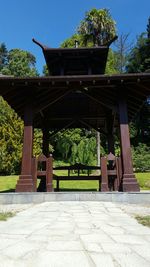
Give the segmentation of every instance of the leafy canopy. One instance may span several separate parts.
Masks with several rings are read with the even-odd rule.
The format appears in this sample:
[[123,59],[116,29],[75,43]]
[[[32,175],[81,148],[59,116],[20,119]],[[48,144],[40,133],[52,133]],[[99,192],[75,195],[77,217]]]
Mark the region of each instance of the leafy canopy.
[[137,42],[135,46],[131,51],[130,55],[129,56],[129,62],[127,66],[127,72],[133,73],[144,72],[150,72],[150,19],[149,17],[147,28],[147,32],[145,33],[143,33],[138,37]]
[[[20,165],[22,153],[22,148],[23,126],[23,122],[14,111],[1,96],[0,98],[0,144],[1,148],[0,155],[0,173],[6,174],[19,173],[20,171]],[[3,42],[0,46],[0,73],[7,75],[11,75],[19,77],[33,76],[37,76],[37,71],[35,67],[36,60],[34,56],[29,52],[18,49],[13,49],[8,51],[6,46]],[[36,155],[40,148],[39,132],[36,131],[35,136],[37,136],[34,147],[34,152]]]
[[1,43],[0,46],[0,72],[7,63],[8,51],[6,47],[5,43]]
[[7,63],[1,70],[2,74],[7,75],[12,75],[18,77],[29,77],[36,76],[38,75],[37,71],[35,67],[36,60],[34,56],[30,53],[29,52],[18,49],[13,49],[9,51],[7,57]]

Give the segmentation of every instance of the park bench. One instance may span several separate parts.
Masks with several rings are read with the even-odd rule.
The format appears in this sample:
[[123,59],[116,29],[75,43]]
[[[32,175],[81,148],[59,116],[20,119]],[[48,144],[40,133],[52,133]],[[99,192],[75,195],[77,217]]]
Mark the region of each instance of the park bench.
[[[77,164],[69,166],[53,167],[53,170],[58,170],[62,171],[66,170],[67,171],[67,175],[60,175],[62,176],[57,175],[53,175],[53,179],[56,180],[56,190],[59,191],[60,187],[60,181],[72,181],[70,180],[77,181],[85,181],[90,180],[94,181],[95,180],[99,181],[99,191],[100,189],[101,179],[101,175],[93,175],[92,176],[91,171],[98,170],[100,171],[100,167],[96,166],[88,166],[81,164]],[[71,175],[73,171],[77,175]],[[88,172],[86,173],[82,173],[86,171]]]
[[[103,192],[112,191],[117,191],[121,190],[122,180],[122,169],[121,158],[116,156],[111,153],[105,157],[101,157],[101,167],[95,166],[88,166],[81,164],[77,164],[70,166],[68,166],[54,167],[53,170],[67,170],[68,174],[59,176],[57,175],[53,175],[53,179],[56,180],[56,190],[59,191],[60,187],[60,181],[71,181],[71,180],[75,181],[79,181],[83,180],[86,181],[90,180],[92,181],[96,180],[99,181],[99,191]],[[91,171],[93,171],[94,170],[99,170],[99,175],[91,175]],[[72,177],[71,172],[72,171],[76,171],[77,175]],[[87,174],[85,175],[84,175],[80,172],[87,170]]]

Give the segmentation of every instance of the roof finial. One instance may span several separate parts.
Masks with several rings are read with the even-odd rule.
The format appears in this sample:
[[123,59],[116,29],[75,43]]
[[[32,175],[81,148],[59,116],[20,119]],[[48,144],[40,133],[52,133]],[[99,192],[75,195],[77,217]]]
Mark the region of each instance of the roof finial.
[[79,41],[77,40],[75,40],[75,48],[78,48],[79,46]]

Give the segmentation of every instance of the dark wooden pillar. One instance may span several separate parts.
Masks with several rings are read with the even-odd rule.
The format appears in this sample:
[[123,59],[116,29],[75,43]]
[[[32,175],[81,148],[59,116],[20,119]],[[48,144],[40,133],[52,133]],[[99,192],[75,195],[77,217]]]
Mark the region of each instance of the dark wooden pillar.
[[106,119],[106,125],[108,134],[107,134],[108,150],[108,154],[110,153],[115,154],[114,138],[114,127],[115,117],[115,113],[113,112],[107,112]]
[[43,146],[42,151],[43,149],[43,154],[47,157],[49,157],[49,131],[47,127],[44,127],[42,131],[43,131]]
[[123,191],[127,192],[128,191],[139,191],[139,186],[136,179],[134,174],[133,171],[132,158],[131,153],[130,138],[129,131],[128,120],[127,107],[126,100],[125,96],[121,95],[119,101],[119,107],[120,127],[120,132],[121,150],[122,154],[123,174],[123,183],[122,185]]
[[23,142],[22,159],[21,174],[18,181],[16,188],[16,192],[30,192],[34,191],[33,179],[32,174],[32,162],[33,142],[33,113],[32,106],[33,105],[29,104],[27,105],[26,105],[24,113],[24,131]]
[[101,192],[108,192],[109,190],[108,185],[108,181],[107,166],[107,158],[105,157],[101,157]]
[[114,139],[113,133],[109,133],[111,134],[108,134],[107,138],[108,142],[108,154],[111,153],[115,155]]
[[[49,156],[49,131],[45,123],[44,124],[42,129],[43,135],[43,141],[42,148],[42,152],[47,159]],[[46,176],[42,176],[44,177],[41,176],[41,178],[38,189],[38,191],[43,192],[47,191],[46,190]],[[44,166],[43,167],[44,169],[48,167],[46,166]],[[43,166],[45,164],[45,162],[43,162]]]

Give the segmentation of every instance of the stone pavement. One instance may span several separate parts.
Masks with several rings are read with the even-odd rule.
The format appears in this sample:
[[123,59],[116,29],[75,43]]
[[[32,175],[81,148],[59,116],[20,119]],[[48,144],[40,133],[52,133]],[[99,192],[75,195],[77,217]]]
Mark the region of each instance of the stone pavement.
[[68,201],[64,202],[47,202],[29,207],[25,210],[18,213],[15,217],[11,218],[6,222],[0,222],[0,267],[88,267],[92,267],[96,266],[101,267],[150,267],[150,229],[141,225],[133,218],[124,212],[118,204],[107,202],[75,202]]

